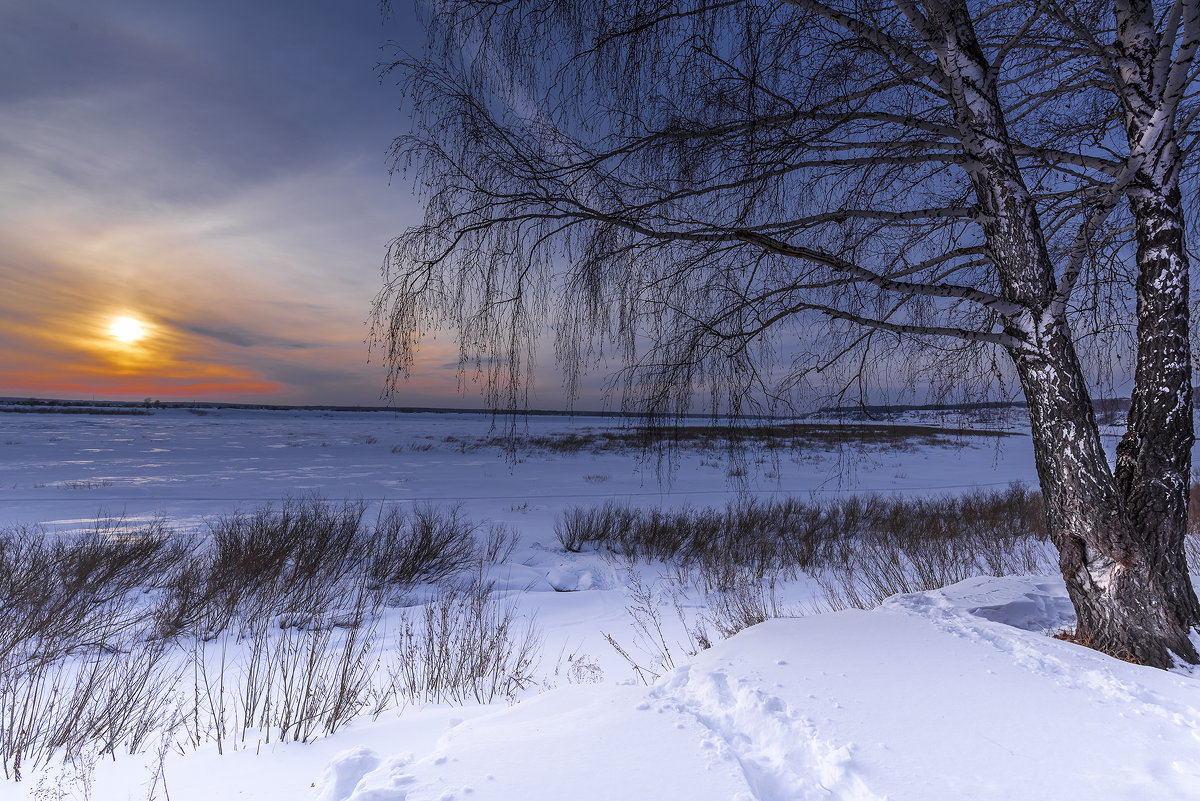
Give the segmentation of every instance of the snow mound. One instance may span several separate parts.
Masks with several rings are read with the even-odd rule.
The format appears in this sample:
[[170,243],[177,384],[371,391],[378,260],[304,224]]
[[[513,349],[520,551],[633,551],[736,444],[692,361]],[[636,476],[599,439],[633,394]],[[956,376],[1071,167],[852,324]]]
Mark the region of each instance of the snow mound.
[[1061,578],[1041,577],[1005,578],[977,577],[934,591],[895,596],[883,602],[885,608],[906,609],[917,614],[938,615],[938,610],[951,615],[970,615],[1032,632],[1054,632],[1074,625],[1075,614]]
[[356,751],[333,760],[319,801],[440,801],[462,798],[520,801],[637,798],[688,801],[874,800],[957,801],[964,799],[1155,799],[1200,797],[1200,682],[1189,676],[1130,665],[1041,634],[1070,620],[1061,583],[1042,578],[970,580],[935,592],[898,596],[877,609],[768,621],[715,646],[649,688],[610,685],[566,686],[448,729],[424,756],[386,759],[349,784],[371,757]]
[[374,751],[363,746],[359,746],[340,753],[331,761],[318,785],[317,801],[342,801],[350,796],[365,775],[379,766],[380,758]]
[[594,588],[601,588],[592,571],[563,568],[552,568],[547,573],[546,580],[558,592],[573,592],[590,590]]
[[[344,792],[344,784],[337,789],[343,791],[341,795],[330,794],[321,801],[345,801],[350,798],[356,801],[407,801],[409,786],[415,781],[415,777],[407,769],[412,760],[410,755],[400,755],[388,758],[372,770],[362,775],[349,792]],[[451,796],[444,795],[440,797],[448,800]]]

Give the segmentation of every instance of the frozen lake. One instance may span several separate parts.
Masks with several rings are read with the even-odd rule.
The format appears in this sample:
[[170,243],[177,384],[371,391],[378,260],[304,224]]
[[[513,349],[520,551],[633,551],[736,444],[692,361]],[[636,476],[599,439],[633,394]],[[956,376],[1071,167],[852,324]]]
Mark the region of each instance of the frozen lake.
[[498,433],[493,418],[487,414],[289,411],[162,409],[135,415],[0,414],[0,525],[43,524],[49,529],[74,528],[106,515],[138,520],[163,515],[174,528],[200,528],[208,518],[314,493],[329,499],[362,499],[374,504],[428,500],[439,504],[462,503],[470,517],[513,523],[519,532],[544,532],[562,507],[616,498],[640,506],[721,506],[740,494],[826,496],[859,492],[954,493],[975,487],[1002,487],[1014,481],[1036,486],[1029,436],[945,438],[939,445],[849,443],[842,448],[806,447],[744,454],[745,465],[732,464],[720,448],[681,447],[671,456],[675,468],[662,476],[656,458],[636,448],[586,447],[570,453],[528,445],[528,440],[595,434],[618,428],[613,418],[532,416],[518,423],[518,437],[527,442],[513,453],[487,441]]

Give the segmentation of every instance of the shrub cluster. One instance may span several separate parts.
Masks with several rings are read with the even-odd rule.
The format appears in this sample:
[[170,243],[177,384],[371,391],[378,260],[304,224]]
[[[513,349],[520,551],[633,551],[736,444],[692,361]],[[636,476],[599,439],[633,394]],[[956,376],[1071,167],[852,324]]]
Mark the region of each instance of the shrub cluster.
[[[511,694],[526,684],[537,649],[536,631],[519,627],[515,606],[495,599],[484,568],[507,558],[515,542],[510,530],[496,525],[484,531],[455,508],[440,510],[430,506],[384,510],[373,525],[364,525],[364,504],[307,498],[215,520],[207,537],[171,532],[162,521],[139,524],[107,519],[88,532],[52,536],[34,527],[0,531],[0,770],[14,780],[57,754],[66,758],[142,750],[151,735],[176,737],[176,744],[236,746],[251,736],[301,741],[332,732],[358,714],[416,700],[461,700]],[[386,643],[382,611],[424,583],[441,587],[423,612],[401,613],[396,636]]]
[[612,502],[596,507],[570,507],[556,521],[555,534],[566,549],[577,552],[585,547],[605,549],[631,559],[671,561],[685,568],[699,567],[720,586],[722,573],[748,570],[760,580],[769,572],[815,572],[854,563],[865,549],[900,554],[916,565],[943,561],[974,562],[982,572],[1009,571],[1013,554],[1024,543],[1045,541],[1046,527],[1040,496],[1015,485],[1001,492],[980,491],[957,496],[913,499],[873,495],[848,497],[825,503],[805,503],[795,498],[740,500],[721,509],[685,509],[674,511],[632,508]]
[[[686,653],[709,646],[712,633],[724,637],[769,618],[800,613],[780,606],[775,595],[776,582],[806,574],[817,581],[826,609],[871,608],[890,595],[933,589],[974,576],[1044,572],[1052,563],[1041,496],[1014,484],[1005,490],[932,498],[853,496],[825,503],[807,504],[794,498],[737,501],[721,509],[639,510],[611,502],[598,507],[569,507],[556,522],[556,535],[566,549],[597,548],[629,560],[657,560],[674,565],[676,576],[659,601],[632,604],[628,609],[651,661],[646,665],[617,648],[640,676],[655,676],[674,662],[657,618],[646,611],[672,600],[691,641],[682,647]],[[689,586],[704,594],[707,611],[690,620],[680,604]]]

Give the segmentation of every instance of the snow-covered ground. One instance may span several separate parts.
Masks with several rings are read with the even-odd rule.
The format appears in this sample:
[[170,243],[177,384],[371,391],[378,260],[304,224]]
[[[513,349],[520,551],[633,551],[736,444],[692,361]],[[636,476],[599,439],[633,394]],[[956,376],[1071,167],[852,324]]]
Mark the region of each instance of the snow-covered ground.
[[[0,799],[35,798],[417,801],[451,799],[915,799],[1162,799],[1200,797],[1200,683],[1186,672],[1163,672],[1125,664],[1046,636],[1072,622],[1060,580],[1043,577],[976,578],[936,591],[894,597],[875,610],[831,612],[767,621],[688,658],[687,632],[676,614],[698,611],[703,599],[665,565],[626,565],[593,552],[568,553],[554,536],[554,521],[565,507],[616,499],[641,507],[721,506],[742,494],[820,499],[860,492],[938,494],[1035,482],[1029,440],[1023,435],[901,447],[812,448],[750,458],[745,477],[717,452],[681,449],[665,484],[654,462],[629,451],[518,449],[515,456],[477,443],[491,435],[491,418],[473,415],[161,410],[147,416],[0,415],[0,527],[39,523],[50,531],[86,527],[100,515],[122,516],[129,522],[162,516],[173,528],[203,531],[215,517],[314,492],[331,499],[362,498],[374,507],[427,500],[443,506],[459,502],[472,520],[506,523],[520,537],[512,558],[491,576],[543,635],[536,681],[515,704],[407,706],[363,718],[312,744],[267,742],[253,736],[222,748],[150,747],[141,754],[59,764],[0,786]],[[652,684],[643,684],[605,638],[607,634],[645,665],[662,653],[639,636],[629,612],[640,583],[663,614],[663,638],[672,658]],[[599,418],[533,417],[520,428],[525,437],[601,430],[614,424]],[[801,579],[779,586],[779,604],[792,613],[820,607],[816,583]]]
[[1069,615],[1060,584],[1032,579],[971,580],[942,591],[897,597],[875,611],[849,611],[763,623],[734,636],[663,677],[653,687],[607,686],[562,689],[449,728],[430,748],[392,747],[385,732],[363,734],[367,745],[339,753],[318,784],[318,797],[329,801],[472,798],[607,799],[909,799],[929,801],[972,799],[1193,799],[1200,791],[1200,686],[1194,678],[1131,666],[1046,637],[1039,631],[1065,622]]

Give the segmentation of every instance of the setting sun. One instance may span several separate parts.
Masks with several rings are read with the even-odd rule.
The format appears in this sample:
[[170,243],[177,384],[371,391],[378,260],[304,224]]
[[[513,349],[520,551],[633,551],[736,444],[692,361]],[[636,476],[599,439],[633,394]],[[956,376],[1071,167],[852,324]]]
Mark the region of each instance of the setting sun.
[[110,326],[109,332],[112,337],[124,343],[133,343],[143,338],[146,334],[146,329],[140,321],[129,317],[117,317]]

